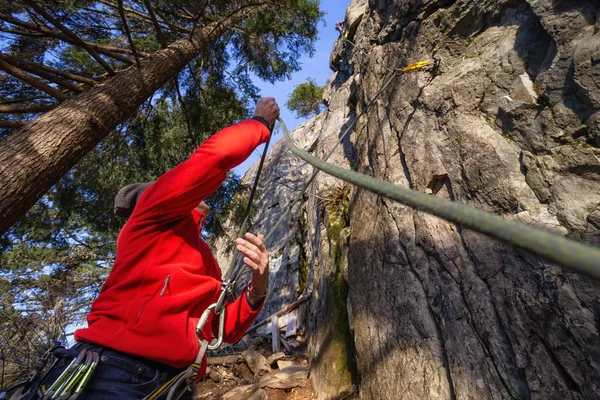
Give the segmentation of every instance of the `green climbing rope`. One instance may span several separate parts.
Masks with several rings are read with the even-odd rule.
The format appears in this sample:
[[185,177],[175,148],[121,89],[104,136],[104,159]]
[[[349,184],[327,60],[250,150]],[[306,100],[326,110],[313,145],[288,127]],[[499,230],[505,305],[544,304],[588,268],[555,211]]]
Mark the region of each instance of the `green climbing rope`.
[[582,244],[553,233],[505,219],[497,215],[389,183],[357,172],[339,167],[320,159],[301,149],[294,143],[284,122],[279,119],[287,146],[293,153],[319,170],[379,195],[399,202],[413,208],[436,216],[530,252],[544,259],[581,274],[600,280],[600,249]]

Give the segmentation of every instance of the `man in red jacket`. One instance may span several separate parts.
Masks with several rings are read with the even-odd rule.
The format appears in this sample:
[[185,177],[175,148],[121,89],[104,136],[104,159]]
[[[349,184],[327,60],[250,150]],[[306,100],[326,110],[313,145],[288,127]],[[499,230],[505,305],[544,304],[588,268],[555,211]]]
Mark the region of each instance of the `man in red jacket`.
[[[100,353],[100,362],[82,396],[87,399],[142,399],[196,359],[200,348],[199,341],[210,341],[217,325],[211,316],[201,331],[195,332],[198,320],[207,307],[217,301],[221,291],[221,271],[209,248],[199,235],[209,209],[204,200],[220,187],[230,170],[248,158],[256,147],[268,140],[271,128],[280,112],[274,98],[261,98],[257,105],[254,118],[224,129],[205,141],[189,159],[150,183],[130,185],[117,194],[115,212],[129,218],[118,236],[116,259],[112,270],[87,318],[88,328],[76,330],[74,350]],[[237,249],[244,257],[244,263],[252,270],[252,279],[241,295],[226,307],[224,341],[232,343],[240,339],[253,322],[262,307],[268,284],[268,253],[263,244],[263,236],[247,233],[244,239],[236,239]],[[200,377],[206,368],[204,356]],[[52,374],[55,379],[60,368]]]

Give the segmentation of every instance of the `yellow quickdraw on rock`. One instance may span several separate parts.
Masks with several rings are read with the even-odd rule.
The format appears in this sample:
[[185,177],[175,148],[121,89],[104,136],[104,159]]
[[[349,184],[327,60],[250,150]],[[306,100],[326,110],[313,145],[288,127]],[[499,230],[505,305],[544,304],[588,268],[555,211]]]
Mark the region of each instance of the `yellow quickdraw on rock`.
[[429,60],[424,60],[426,61],[421,61],[410,65],[402,69],[402,71],[403,73],[411,71],[420,69],[429,65]]

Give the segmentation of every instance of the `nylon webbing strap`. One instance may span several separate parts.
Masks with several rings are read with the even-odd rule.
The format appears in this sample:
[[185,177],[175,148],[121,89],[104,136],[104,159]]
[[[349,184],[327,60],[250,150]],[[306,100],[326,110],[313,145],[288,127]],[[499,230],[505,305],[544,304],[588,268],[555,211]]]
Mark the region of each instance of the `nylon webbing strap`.
[[413,208],[436,216],[530,252],[546,260],[557,264],[572,271],[600,280],[600,249],[579,243],[556,234],[502,218],[497,215],[403,187],[330,164],[301,149],[294,143],[284,122],[279,118],[283,131],[286,143],[293,153],[316,168],[338,178],[379,195],[399,202]]

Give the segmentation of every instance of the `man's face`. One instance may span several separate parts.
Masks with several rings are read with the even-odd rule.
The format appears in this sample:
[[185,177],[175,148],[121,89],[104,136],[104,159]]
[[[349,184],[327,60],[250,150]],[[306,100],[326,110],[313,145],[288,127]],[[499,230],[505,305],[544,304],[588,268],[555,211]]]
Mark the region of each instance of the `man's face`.
[[195,209],[205,214],[206,216],[210,212],[210,208],[203,200]]

